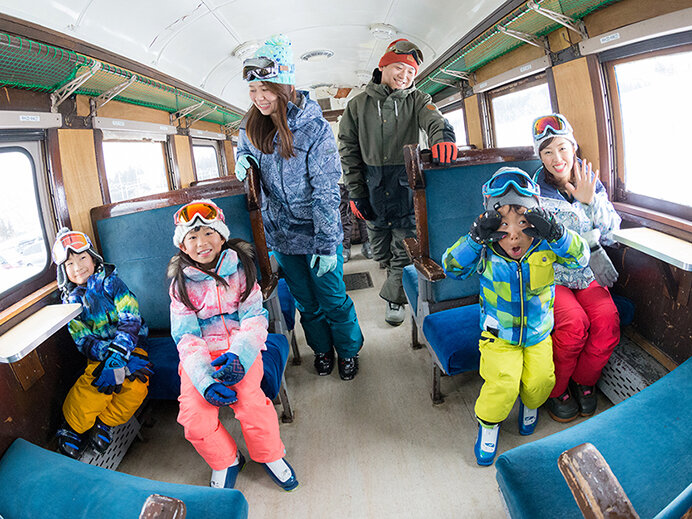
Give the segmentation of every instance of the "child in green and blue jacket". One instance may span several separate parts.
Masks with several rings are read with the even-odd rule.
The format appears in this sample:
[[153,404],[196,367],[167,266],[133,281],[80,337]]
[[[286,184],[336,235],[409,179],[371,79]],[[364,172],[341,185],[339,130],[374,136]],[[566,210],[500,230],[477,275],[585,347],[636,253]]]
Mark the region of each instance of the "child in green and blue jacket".
[[556,222],[551,214],[541,208],[538,203],[539,189],[527,173],[517,168],[500,168],[483,187],[485,211],[472,225],[470,232],[445,251],[442,261],[445,272],[455,278],[466,278],[476,272],[480,274],[481,357],[480,373],[485,381],[475,405],[475,412],[479,422],[479,431],[475,449],[478,465],[491,465],[497,449],[499,425],[508,415],[516,399],[520,395],[519,432],[524,435],[533,433],[538,416],[537,409],[548,397],[555,383],[551,336],[553,324],[554,276],[553,263],[557,262],[569,268],[583,268],[589,262],[589,246],[580,236]]

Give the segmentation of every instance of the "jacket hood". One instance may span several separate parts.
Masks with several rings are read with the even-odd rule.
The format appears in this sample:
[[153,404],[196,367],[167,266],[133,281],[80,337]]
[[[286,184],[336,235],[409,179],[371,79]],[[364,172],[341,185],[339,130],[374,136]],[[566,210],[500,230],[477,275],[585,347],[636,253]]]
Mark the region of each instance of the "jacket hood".
[[322,111],[318,103],[310,99],[308,92],[303,90],[297,90],[297,105],[292,102],[288,102],[287,113],[287,118],[290,130],[292,130],[305,124],[314,119],[322,117]]
[[94,291],[95,290],[100,291],[102,288],[106,278],[113,274],[117,274],[117,269],[114,264],[104,263],[98,265],[94,273],[87,280],[86,285],[77,285],[68,280],[63,291],[62,300],[66,303],[72,295],[77,295],[81,296],[88,290]]

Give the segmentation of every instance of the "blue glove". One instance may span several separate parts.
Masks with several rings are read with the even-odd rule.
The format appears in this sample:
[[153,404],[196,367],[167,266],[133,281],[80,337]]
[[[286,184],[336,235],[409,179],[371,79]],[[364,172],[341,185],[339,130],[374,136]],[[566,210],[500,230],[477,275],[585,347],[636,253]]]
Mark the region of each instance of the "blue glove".
[[146,383],[148,379],[153,373],[153,365],[146,356],[133,352],[125,368],[125,375],[128,380],[133,381],[138,378],[142,382]]
[[332,255],[319,255],[313,254],[311,259],[310,268],[314,268],[319,258],[319,265],[317,273],[317,277],[320,277],[329,272],[334,270],[337,265],[337,258],[336,254]]
[[226,352],[210,363],[213,367],[221,366],[219,370],[213,375],[213,378],[226,385],[233,385],[239,383],[245,375],[245,370],[237,355],[231,352]]
[[94,379],[91,384],[99,389],[97,391],[107,394],[118,393],[122,390],[122,385],[125,379],[125,369],[127,362],[124,356],[117,352],[112,352],[106,359],[101,362],[93,372]]
[[237,400],[236,392],[222,384],[217,382],[210,385],[204,392],[204,398],[211,404],[218,407],[223,407],[235,403]]
[[238,180],[242,182],[244,181],[247,175],[247,171],[252,165],[250,161],[251,155],[242,155],[237,158],[235,169],[235,175]]

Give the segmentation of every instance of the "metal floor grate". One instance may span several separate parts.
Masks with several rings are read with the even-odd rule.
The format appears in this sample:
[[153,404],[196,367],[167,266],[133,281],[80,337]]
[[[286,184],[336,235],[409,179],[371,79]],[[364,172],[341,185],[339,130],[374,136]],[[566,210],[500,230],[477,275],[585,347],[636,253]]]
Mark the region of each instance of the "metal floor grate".
[[374,286],[371,278],[369,273],[365,272],[356,273],[344,274],[343,278],[346,286],[346,291],[349,291],[361,289],[370,288]]
[[628,337],[622,335],[620,341],[603,370],[601,377],[598,382],[598,387],[614,405],[637,393],[668,373],[668,370]]

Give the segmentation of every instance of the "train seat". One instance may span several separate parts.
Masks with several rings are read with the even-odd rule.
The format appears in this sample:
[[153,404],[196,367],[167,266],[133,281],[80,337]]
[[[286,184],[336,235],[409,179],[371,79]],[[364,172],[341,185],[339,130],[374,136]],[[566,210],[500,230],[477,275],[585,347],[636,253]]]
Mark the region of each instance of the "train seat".
[[[241,238],[255,245],[260,283],[269,313],[270,329],[282,333],[286,330],[277,292],[277,275],[272,272],[263,232],[259,233],[253,228],[251,212],[247,198],[242,192],[219,188],[211,193],[209,187],[201,186],[183,189],[175,201],[169,201],[167,195],[143,197],[140,202],[142,207],[132,211],[133,201],[94,208],[91,213],[96,240],[105,259],[115,264],[121,277],[138,299],[141,312],[150,328],[149,353],[154,365],[154,374],[151,379],[150,396],[154,398],[177,398],[180,387],[177,350],[170,336],[170,303],[166,271],[169,260],[177,251],[172,241],[173,216],[181,204],[197,198],[212,198],[223,210],[231,236]],[[275,335],[267,344],[268,351],[263,354],[268,387],[273,388],[283,380],[288,343]],[[286,391],[272,390],[270,398],[278,397],[283,406],[282,420],[292,422],[293,415]]]
[[244,519],[248,517],[248,504],[241,491],[233,489],[222,489],[157,481],[134,476],[83,463],[37,446],[21,438],[15,440],[0,460],[0,484],[4,489],[0,494],[0,511],[5,518],[53,517],[62,518],[90,517],[103,519],[137,518],[148,497],[154,493],[183,500],[187,511],[187,518]]
[[583,517],[558,467],[557,460],[562,452],[587,442],[593,444],[605,459],[640,517],[680,517],[680,515],[656,515],[679,496],[688,500],[686,510],[692,503],[690,493],[683,493],[692,480],[692,452],[690,441],[692,426],[692,359],[688,359],[674,370],[643,390],[600,414],[551,436],[514,448],[500,455],[495,463],[497,481],[512,519],[528,518],[537,519],[559,516],[566,519]]
[[[476,275],[461,281],[446,277],[439,263],[443,254],[461,235],[466,233],[474,220],[482,211],[481,187],[499,167],[514,166],[531,173],[541,164],[530,147],[475,149],[462,151],[454,165],[442,167],[432,163],[430,154],[420,150],[417,145],[406,145],[404,151],[409,184],[412,189],[417,228],[416,237],[405,240],[405,247],[414,264],[404,269],[403,284],[412,315],[412,345],[420,348],[419,337],[428,349],[433,363],[431,396],[434,403],[441,403],[443,399],[440,389],[440,377],[478,369],[479,362],[478,341],[480,337],[478,297],[479,281]],[[458,309],[470,305],[470,309]]]

